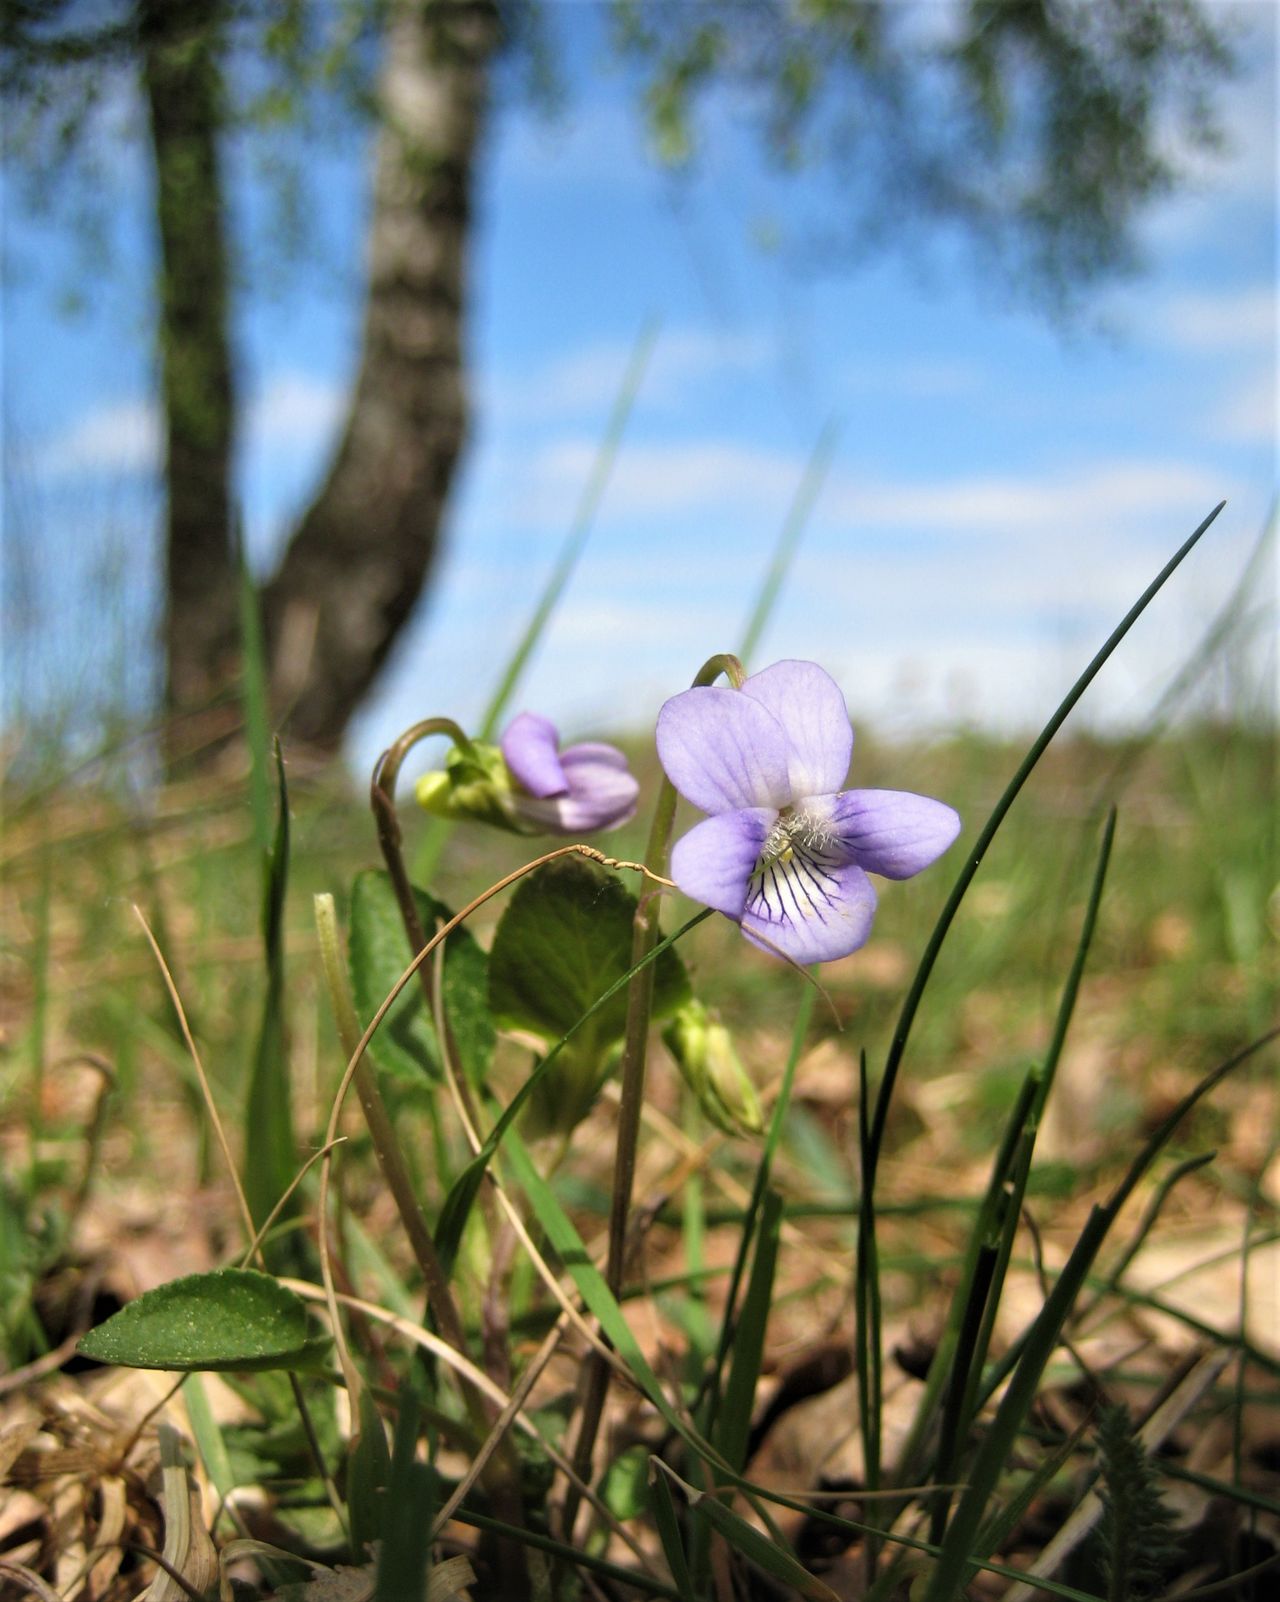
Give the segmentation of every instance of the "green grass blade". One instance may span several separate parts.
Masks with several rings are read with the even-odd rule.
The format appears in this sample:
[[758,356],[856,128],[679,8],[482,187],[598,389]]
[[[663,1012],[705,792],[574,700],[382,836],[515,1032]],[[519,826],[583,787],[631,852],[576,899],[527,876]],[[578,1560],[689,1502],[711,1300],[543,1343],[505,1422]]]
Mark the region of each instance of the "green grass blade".
[[730,1547],[788,1586],[816,1602],[839,1602],[836,1594],[825,1583],[808,1572],[786,1547],[776,1542],[736,1514],[714,1494],[700,1491],[680,1478],[658,1458],[652,1458],[651,1463],[680,1489],[695,1516],[706,1520],[728,1543]]
[[680,1593],[670,1585],[638,1569],[628,1568],[531,1528],[516,1527],[464,1505],[453,1513],[456,1522],[551,1555],[572,1569],[576,1567],[648,1595],[669,1599],[673,1602],[685,1602]]
[[241,699],[249,761],[250,808],[254,837],[260,856],[264,859],[270,854],[272,837],[268,677],[265,644],[258,593],[248,568],[241,535],[237,528],[236,537],[240,639],[242,656]]
[[651,1462],[649,1469],[649,1501],[655,1524],[680,1602],[698,1602],[698,1596],[695,1590],[685,1554],[668,1477]]
[[210,1481],[224,1503],[236,1484],[224,1437],[207,1398],[202,1373],[192,1372],[186,1375],[182,1383],[183,1399],[195,1444]]
[[585,546],[617,458],[618,451],[658,336],[658,320],[651,317],[645,321],[635,341],[604,435],[598,449],[569,532],[547,584],[487,706],[479,733],[480,739],[491,739],[525,668],[563,594]]
[[462,1231],[487,1167],[524,1106],[567,1044],[592,1017],[629,984],[633,975],[658,960],[664,952],[711,915],[711,909],[704,909],[685,922],[680,928],[660,942],[602,994],[563,1037],[553,1045],[521,1086],[494,1125],[479,1151],[459,1176],[446,1197],[438,1220],[436,1247],[445,1266],[452,1263],[461,1240]]
[[785,1125],[795,1075],[818,993],[812,986],[806,986],[802,993],[793,1030],[790,1050],[759,1163],[753,1181],[752,1192],[743,1219],[718,1342],[715,1361],[708,1379],[702,1423],[705,1434],[713,1437],[722,1389],[724,1367],[733,1343],[737,1302],[765,1194]]
[[636,1382],[670,1428],[701,1457],[715,1458],[711,1448],[695,1434],[671,1406],[602,1273],[595,1266],[584,1242],[546,1180],[539,1174],[517,1132],[510,1131],[503,1146],[504,1156],[523,1190],[537,1220],[585,1303]]
[[1038,1095],[1038,1075],[1034,1072],[1027,1074],[1006,1125],[993,1162],[987,1188],[969,1231],[963,1265],[907,1439],[900,1453],[895,1477],[900,1484],[919,1483],[925,1473],[925,1448],[936,1421],[956,1355],[962,1324],[966,1321],[980,1254],[985,1246],[994,1242],[998,1233],[997,1220],[1001,1202],[1013,1170],[1023,1135]]
[[[964,1435],[964,1399],[984,1313],[993,1293],[999,1250],[995,1243],[983,1242],[979,1247],[957,1337],[955,1357],[944,1399],[939,1440],[937,1480],[948,1486],[954,1477]],[[935,1498],[931,1526],[932,1539],[936,1542],[942,1541],[950,1502],[950,1491],[944,1488]]]
[[948,1525],[936,1564],[923,1595],[922,1602],[955,1602],[977,1561],[976,1538],[990,1497],[1015,1448],[1018,1434],[1034,1401],[1043,1370],[1058,1343],[1061,1331],[1084,1279],[1113,1218],[1109,1208],[1095,1207],[1043,1308],[1032,1325],[1020,1359],[971,1468],[965,1490]]
[[737,653],[741,661],[748,666],[769,620],[817,498],[828,473],[838,433],[836,422],[832,417],[824,426],[817,440],[785,521],[769,567]]
[[402,1387],[400,1394],[400,1411],[395,1430],[382,1524],[382,1544],[378,1552],[377,1575],[374,1602],[401,1602],[424,1596],[430,1555],[429,1543],[423,1539],[423,1532],[431,1527],[434,1514],[434,1479],[431,1469],[415,1460],[420,1418],[418,1399],[411,1386]]
[[732,1363],[715,1443],[726,1462],[738,1473],[744,1469],[753,1407],[760,1374],[766,1328],[771,1304],[782,1217],[782,1204],[778,1193],[769,1188],[765,1193],[751,1275],[736,1328]]
[[964,1355],[968,1374],[962,1412],[963,1427],[968,1428],[976,1421],[980,1406],[979,1398],[983,1371],[989,1351],[1004,1285],[1021,1217],[1027,1182],[1030,1174],[1037,1128],[1034,1118],[1024,1131],[1014,1166],[1004,1213],[991,1286],[973,1350]]
[[[869,1181],[868,1151],[870,1106],[866,1051],[859,1055],[859,1100],[858,1113],[860,1196],[858,1212],[858,1244],[855,1260],[854,1288],[856,1317],[854,1359],[858,1385],[859,1413],[864,1453],[864,1476],[868,1490],[878,1490],[882,1480],[882,1458],[883,1348],[880,1267],[873,1188]],[[866,1567],[869,1576],[874,1570],[880,1542],[869,1536],[866,1543]],[[868,1521],[875,1523],[881,1510],[871,1505]]]
[[1134,624],[1221,512],[1224,501],[1209,514],[1169,560],[1123,618],[1069,690],[1032,745],[995,806],[969,854],[931,934],[898,1017],[878,1090],[869,1143],[873,1180],[884,1135],[892,1095],[914,1019],[938,957],[960,905],[1009,809],[1063,723]]
[[365,1388],[360,1391],[358,1406],[359,1427],[353,1438],[347,1459],[345,1494],[354,1557],[362,1561],[366,1550],[382,1537],[386,1520],[388,1489],[391,1478],[391,1455],[382,1421],[370,1392]]
[[[254,1218],[261,1224],[291,1183],[297,1168],[286,1044],[284,918],[290,851],[289,807],[286,777],[278,739],[274,744],[278,810],[273,844],[264,862],[262,921],[266,991],[247,1093],[245,1143],[245,1189]],[[292,1236],[287,1250],[289,1266],[297,1266],[298,1242]],[[281,1222],[297,1212],[295,1196]],[[268,1257],[279,1257],[279,1248],[268,1251]]]
[[1213,1150],[1194,1155],[1177,1164],[1163,1179],[1148,1204],[1130,1240],[1107,1275],[1103,1285],[1081,1310],[1082,1316],[1113,1294],[1124,1274],[1137,1255],[1155,1224],[1171,1192],[1182,1179],[1206,1166],[1215,1159],[1217,1152]]
[[[607,425],[568,532],[554,566],[522,636],[506,664],[485,711],[477,736],[483,740],[492,738],[528,663],[567,587],[588,540],[622,442],[623,436],[657,339],[658,319],[648,318],[637,336]],[[423,836],[413,861],[413,877],[417,883],[430,883],[453,824],[447,819],[433,819]]]
[[1114,806],[1108,811],[1086,910],[1071,967],[1062,994],[1053,1032],[1044,1062],[1042,1079],[1033,1115],[1038,1120],[1042,1114],[1051,1089],[1074,1011],[1087,958],[1092,943],[1113,845],[1118,812]]
[[[988,1205],[999,1209],[998,1240],[992,1245],[987,1282],[979,1307],[966,1307],[956,1351],[948,1409],[944,1409],[943,1432],[935,1477],[945,1485],[957,1478],[960,1450],[978,1412],[982,1377],[1019,1222],[1038,1127],[1066,1038],[1095,929],[1115,834],[1116,812],[1112,807],[1107,818],[1084,918],[1041,1073],[1027,1077],[1016,1119],[1010,1121],[1009,1134],[1018,1129],[1017,1150],[1010,1165],[999,1165],[999,1188],[988,1191]],[[940,1540],[949,1496],[946,1492],[935,1513],[934,1535]]]
[[1151,1164],[1187,1114],[1227,1076],[1280,1037],[1280,1025],[1265,1032],[1202,1078],[1180,1101],[1152,1133],[1124,1176],[1108,1203],[1109,1212],[1118,1213]]
[[[1280,1025],[1258,1037],[1207,1074],[1182,1099],[1151,1136],[1110,1197],[1104,1210],[1112,1223],[1134,1189],[1181,1121],[1196,1104],[1225,1078],[1280,1037]],[[1022,1357],[1034,1326],[1013,1342],[983,1380],[983,1401],[991,1397]],[[1215,1341],[1223,1340],[1221,1332],[1161,1304],[1159,1310],[1166,1311]],[[1112,1292],[1145,1305],[1157,1305],[1154,1299],[1115,1285]],[[1260,1354],[1251,1352],[1251,1359],[1257,1363]]]

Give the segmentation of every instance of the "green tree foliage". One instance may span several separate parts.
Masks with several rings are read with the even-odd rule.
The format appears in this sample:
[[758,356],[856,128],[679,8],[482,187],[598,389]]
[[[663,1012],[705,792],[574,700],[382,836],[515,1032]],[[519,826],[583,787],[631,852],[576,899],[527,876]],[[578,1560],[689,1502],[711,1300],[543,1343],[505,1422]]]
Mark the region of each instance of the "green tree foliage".
[[643,66],[649,126],[659,155],[679,167],[697,162],[706,105],[713,92],[732,87],[750,110],[775,161],[796,175],[825,179],[814,190],[823,215],[802,242],[832,264],[895,241],[920,250],[924,230],[951,229],[976,249],[982,269],[999,268],[1011,288],[1060,309],[1091,282],[1139,264],[1133,228],[1145,204],[1175,186],[1189,158],[1220,143],[1212,99],[1233,64],[1224,20],[1193,0],[971,0],[953,5],[887,4],[866,0],[615,0],[617,47]]
[[[93,114],[104,103],[143,105],[157,173],[157,333],[167,438],[166,684],[174,710],[213,696],[234,669],[236,586],[230,510],[236,391],[230,333],[233,292],[247,269],[224,193],[219,152],[233,135],[276,157],[302,120],[377,129],[363,353],[336,455],[263,597],[277,713],[291,707],[294,734],[333,749],[431,576],[448,490],[466,437],[468,411],[463,360],[471,181],[491,113],[490,66],[499,51],[545,93],[556,30],[570,10],[528,0],[0,0],[0,85],[11,108],[8,146],[39,192],[59,194],[72,161],[94,153]],[[967,242],[983,276],[1055,310],[1067,309],[1097,280],[1140,264],[1135,226],[1145,205],[1177,183],[1189,158],[1217,141],[1212,100],[1232,65],[1225,21],[1197,0],[960,0],[950,5],[831,0],[609,0],[616,50],[631,65],[659,156],[679,168],[698,161],[712,96],[759,128],[766,148],[812,202],[817,219],[797,240],[810,264],[848,267],[872,249],[894,244],[925,260],[938,239]]]

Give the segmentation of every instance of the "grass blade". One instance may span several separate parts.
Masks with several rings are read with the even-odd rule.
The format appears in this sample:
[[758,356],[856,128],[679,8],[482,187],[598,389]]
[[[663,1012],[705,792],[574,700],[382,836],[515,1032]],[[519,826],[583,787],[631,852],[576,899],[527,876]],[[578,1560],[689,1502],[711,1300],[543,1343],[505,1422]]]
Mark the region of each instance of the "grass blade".
[[248,567],[241,533],[237,527],[235,539],[237,555],[240,640],[242,658],[241,699],[249,761],[250,810],[254,837],[260,856],[265,860],[271,851],[272,833],[268,677],[265,642],[258,594]]
[[869,1140],[872,1180],[882,1145],[892,1095],[914,1019],[939,954],[960,905],[1009,809],[1064,721],[1143,612],[1218,516],[1226,502],[1220,502],[1173,555],[1122,619],[1069,690],[1032,745],[1000,797],[969,854],[931,934],[898,1017],[879,1087]]
[[828,473],[838,433],[836,422],[832,417],[824,426],[817,440],[784,523],[775,551],[737,654],[744,664],[749,664],[767,624],[819,493]]
[[771,1189],[765,1192],[751,1276],[736,1329],[732,1363],[715,1443],[726,1462],[738,1473],[744,1469],[752,1414],[764,1348],[764,1338],[771,1303],[782,1217],[782,1206],[779,1194]]
[[649,1501],[657,1530],[674,1584],[682,1602],[698,1602],[685,1554],[669,1480],[651,1461],[649,1469]]
[[789,1108],[793,1083],[816,1000],[817,990],[807,985],[802,993],[793,1030],[790,1050],[745,1214],[727,1295],[715,1360],[706,1388],[706,1402],[701,1420],[704,1434],[713,1437],[722,1391],[723,1370],[734,1340],[737,1300],[767,1187]]
[[633,406],[658,337],[658,321],[651,317],[644,323],[636,339],[613,408],[567,536],[547,584],[489,702],[480,729],[480,739],[491,738],[532,653],[536,647],[566,587],[585,546],[609,480]]
[[[868,1490],[877,1491],[881,1485],[882,1447],[883,1348],[879,1258],[873,1190],[868,1159],[870,1100],[865,1049],[859,1055],[859,1103],[858,1110],[860,1194],[854,1284],[856,1326],[854,1360],[857,1375],[860,1423],[863,1438],[864,1476]],[[865,1566],[869,1582],[878,1562],[879,1542],[869,1535],[865,1544]],[[869,1522],[876,1523],[882,1510],[872,1505],[868,1514]]]
[[704,1519],[737,1551],[764,1570],[814,1602],[839,1602],[836,1593],[822,1581],[809,1573],[788,1550],[737,1515],[714,1494],[701,1492],[680,1478],[658,1458],[650,1458],[654,1468],[671,1479],[681,1491],[694,1514]]
[[1016,1444],[1017,1437],[1035,1397],[1043,1370],[1052,1354],[1076,1296],[1113,1218],[1109,1208],[1094,1207],[1060,1276],[1030,1330],[1021,1357],[969,1473],[968,1484],[949,1523],[935,1567],[924,1592],[922,1602],[954,1602],[976,1563],[976,1538],[989,1499]]
[[[262,1223],[291,1184],[297,1166],[285,1037],[285,983],[284,910],[288,876],[290,845],[288,792],[279,739],[274,742],[278,810],[273,845],[264,860],[262,919],[266,992],[247,1093],[245,1147],[245,1188],[256,1225]],[[265,1248],[270,1267],[296,1266],[297,1241],[292,1236],[285,1264],[269,1242]],[[297,1210],[291,1203],[285,1218]]]
[[993,1243],[998,1233],[997,1217],[1038,1092],[1038,1076],[1033,1072],[1026,1076],[994,1159],[988,1185],[968,1237],[963,1265],[906,1443],[900,1453],[895,1478],[900,1485],[918,1483],[925,1473],[925,1446],[934,1427],[948,1377],[952,1371],[984,1244]]
[[[553,568],[521,638],[507,662],[482,718],[478,738],[491,739],[512,697],[529,660],[556,609],[587,543],[658,335],[658,321],[652,317],[645,322],[636,339],[614,405],[568,533]],[[448,819],[433,819],[423,836],[413,862],[413,877],[416,883],[429,884],[453,825]]]
[[445,1199],[438,1222],[436,1245],[442,1261],[447,1265],[451,1263],[461,1240],[462,1230],[486,1170],[499,1146],[537,1086],[542,1082],[561,1051],[580,1029],[618,993],[626,987],[635,973],[657,961],[662,954],[696,926],[711,915],[711,909],[704,909],[659,943],[603,993],[564,1036],[551,1047],[508,1104],[473,1159],[458,1177]]

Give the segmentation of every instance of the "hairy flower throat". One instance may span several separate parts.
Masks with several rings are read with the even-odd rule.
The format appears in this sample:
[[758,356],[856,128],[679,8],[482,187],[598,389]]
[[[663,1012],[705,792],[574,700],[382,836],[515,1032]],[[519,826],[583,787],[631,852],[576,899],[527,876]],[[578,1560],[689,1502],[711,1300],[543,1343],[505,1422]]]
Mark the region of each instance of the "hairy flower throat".
[[807,811],[788,806],[781,811],[770,828],[748,882],[747,909],[762,922],[773,925],[790,925],[798,919],[826,922],[839,886],[836,871],[844,862],[829,824]]

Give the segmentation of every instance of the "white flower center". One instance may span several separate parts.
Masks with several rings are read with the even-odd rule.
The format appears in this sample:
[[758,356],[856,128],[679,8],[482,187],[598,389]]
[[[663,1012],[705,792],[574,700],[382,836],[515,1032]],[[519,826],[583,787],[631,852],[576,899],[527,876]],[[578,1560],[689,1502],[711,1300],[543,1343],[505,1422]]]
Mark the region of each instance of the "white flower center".
[[812,919],[825,923],[839,893],[839,882],[835,871],[846,863],[828,821],[786,807],[772,824],[748,883],[746,909],[762,922],[788,925]]

